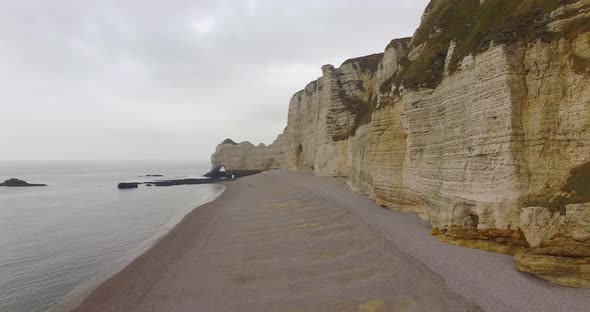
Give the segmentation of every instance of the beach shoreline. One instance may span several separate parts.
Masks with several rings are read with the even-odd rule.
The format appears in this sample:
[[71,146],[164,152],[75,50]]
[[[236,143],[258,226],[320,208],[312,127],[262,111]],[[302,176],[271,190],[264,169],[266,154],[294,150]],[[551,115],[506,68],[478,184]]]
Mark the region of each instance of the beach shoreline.
[[190,211],[184,214],[171,218],[167,223],[163,225],[157,233],[141,242],[142,243],[129,251],[129,253],[112,264],[112,268],[108,272],[104,272],[91,280],[78,286],[56,304],[49,308],[48,312],[65,312],[73,310],[77,307],[97,288],[130,265],[139,257],[147,252],[155,246],[173,230],[191,213],[195,210],[214,201],[223,194],[225,187],[223,186],[214,194],[209,198],[207,198],[191,205]]
[[455,311],[581,311],[590,304],[590,291],[557,286],[515,270],[510,256],[443,244],[427,234],[431,226],[413,214],[392,211],[378,207],[365,196],[352,192],[341,178],[315,177],[309,172],[292,173],[285,170],[276,170],[229,182],[224,193],[216,199],[190,212],[170,231],[149,249],[92,291],[73,311],[142,311],[159,310],[182,311],[232,311],[288,310],[317,311],[355,311],[370,307],[376,311],[393,309]]

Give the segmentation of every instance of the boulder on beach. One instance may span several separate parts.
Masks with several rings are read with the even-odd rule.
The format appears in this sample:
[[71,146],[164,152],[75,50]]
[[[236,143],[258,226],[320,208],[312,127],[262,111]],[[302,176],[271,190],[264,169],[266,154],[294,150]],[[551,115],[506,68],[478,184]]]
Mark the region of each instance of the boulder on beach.
[[0,186],[13,187],[29,187],[44,186],[48,186],[45,184],[33,184],[26,182],[26,181],[14,178],[13,178],[6,180],[2,183],[0,183]]

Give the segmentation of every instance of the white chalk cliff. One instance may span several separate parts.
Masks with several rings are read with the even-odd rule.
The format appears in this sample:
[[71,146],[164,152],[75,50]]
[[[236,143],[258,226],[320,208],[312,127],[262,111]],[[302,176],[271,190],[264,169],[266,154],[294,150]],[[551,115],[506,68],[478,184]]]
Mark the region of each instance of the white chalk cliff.
[[385,207],[415,212],[431,222],[435,233],[460,244],[495,250],[494,244],[517,246],[516,264],[518,268],[559,284],[590,288],[590,0],[572,1],[508,0],[490,1],[466,0],[434,0],[427,7],[421,25],[412,38],[392,40],[383,53],[347,60],[338,68],[328,64],[322,67],[323,75],[293,96],[290,103],[287,127],[272,145],[263,146],[227,141],[219,145],[212,157],[213,169],[223,167],[230,172],[255,172],[279,168],[312,168],[317,175],[345,177],[353,190],[367,194],[377,203]]

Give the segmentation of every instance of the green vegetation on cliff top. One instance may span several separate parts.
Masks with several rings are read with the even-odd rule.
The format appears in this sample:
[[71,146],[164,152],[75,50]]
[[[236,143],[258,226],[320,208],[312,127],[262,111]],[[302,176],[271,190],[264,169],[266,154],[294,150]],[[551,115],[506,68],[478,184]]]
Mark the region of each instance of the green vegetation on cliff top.
[[[461,61],[468,55],[485,51],[492,45],[534,42],[538,40],[546,42],[561,37],[571,37],[582,32],[590,31],[590,21],[585,18],[574,22],[560,33],[552,33],[548,28],[551,13],[562,5],[578,2],[580,0],[486,0],[482,3],[478,0],[432,0],[426,9],[422,22],[409,43],[406,54],[400,61],[401,69],[397,74],[386,80],[377,88],[380,93],[389,93],[394,85],[398,87],[402,85],[407,89],[435,88],[443,79],[445,62],[451,41],[455,41],[456,45],[448,67],[450,74],[457,70]],[[348,109],[355,112],[356,118],[351,131],[341,133],[333,138],[337,141],[346,139],[355,132],[358,127],[369,122],[377,106],[376,94],[371,94],[369,102],[362,103],[359,99],[343,99]],[[377,54],[346,60],[342,65],[351,64],[355,67],[360,66],[362,72],[375,72],[383,55]],[[580,72],[585,72],[588,65],[585,60],[574,59],[574,63]],[[414,60],[407,58],[411,51],[422,46],[422,50]],[[408,44],[409,37],[392,41],[388,48],[397,43]]]
[[395,80],[396,85],[403,84],[407,88],[419,88],[423,87],[432,88],[439,84],[444,72],[444,65],[450,43],[453,39],[457,44],[449,68],[452,73],[456,70],[459,62],[467,55],[487,49],[492,41],[495,44],[540,40],[546,41],[552,39],[552,34],[546,29],[550,13],[561,5],[576,2],[576,0],[487,0],[480,4],[480,0],[433,0],[427,7],[425,17],[419,28],[414,35],[410,49],[424,45],[424,49],[416,60],[410,61],[407,57],[402,60],[403,69]]

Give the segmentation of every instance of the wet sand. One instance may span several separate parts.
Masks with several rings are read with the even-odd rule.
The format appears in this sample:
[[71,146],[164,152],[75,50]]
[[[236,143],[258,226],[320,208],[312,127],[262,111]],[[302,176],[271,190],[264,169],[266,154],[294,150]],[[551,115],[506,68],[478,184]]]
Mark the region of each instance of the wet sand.
[[516,271],[509,256],[443,244],[428,235],[429,225],[412,214],[391,211],[378,207],[364,196],[351,192],[340,178],[314,177],[311,172],[295,173],[279,170],[248,177],[227,183],[226,191],[215,201],[195,209],[173,230],[151,249],[93,291],[75,311],[482,311],[584,311],[590,304],[590,291],[555,286],[532,276]]

